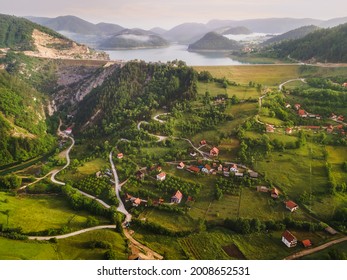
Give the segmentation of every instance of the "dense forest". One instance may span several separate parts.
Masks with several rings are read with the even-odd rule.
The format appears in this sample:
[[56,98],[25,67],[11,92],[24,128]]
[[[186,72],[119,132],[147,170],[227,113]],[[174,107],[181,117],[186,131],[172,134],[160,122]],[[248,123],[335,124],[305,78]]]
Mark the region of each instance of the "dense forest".
[[10,75],[4,71],[0,71],[0,150],[0,166],[6,164],[18,161],[22,161],[39,155],[48,152],[51,148],[53,144],[54,138],[46,133],[47,127],[45,120],[45,114],[43,110],[43,96],[24,82],[15,77]]
[[14,50],[19,50],[23,51],[28,50],[34,50],[32,35],[33,30],[36,29],[42,32],[44,32],[58,38],[64,38],[62,35],[40,25],[34,23],[26,19],[13,16],[6,15],[0,14],[0,48],[10,48]]
[[214,32],[209,32],[202,38],[194,43],[189,45],[188,50],[196,50],[194,51],[203,50],[239,50],[241,47],[239,43],[237,41],[228,39],[222,35],[218,34]]
[[283,42],[275,46],[267,51],[268,53],[281,58],[289,56],[294,59],[306,61],[333,62],[347,62],[347,23],[333,28],[325,29],[321,29],[311,33],[300,39]]
[[[196,86],[197,74],[192,68],[188,67],[182,62],[177,61],[172,63],[162,64],[158,63],[148,64],[144,62],[129,62],[122,67],[116,67],[114,71],[106,81],[99,87],[93,90],[81,103],[79,107],[80,108],[76,115],[76,123],[77,127],[87,130],[92,135],[113,135],[125,129],[136,129],[136,125],[135,121],[148,120],[154,110],[165,106],[170,109],[177,103],[196,98],[197,92]],[[94,126],[83,126],[94,116],[93,120]]]

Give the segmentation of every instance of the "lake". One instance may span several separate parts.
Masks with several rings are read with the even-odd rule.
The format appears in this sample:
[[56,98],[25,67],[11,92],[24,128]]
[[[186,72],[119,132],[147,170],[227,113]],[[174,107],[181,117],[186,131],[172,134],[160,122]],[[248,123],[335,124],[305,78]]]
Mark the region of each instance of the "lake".
[[185,61],[187,65],[192,66],[207,66],[230,65],[239,65],[244,63],[239,62],[227,57],[228,52],[206,52],[202,53],[190,52],[187,51],[188,45],[180,45],[171,45],[165,48],[145,49],[121,50],[103,50],[109,54],[111,60],[121,60],[128,61],[136,59],[143,60],[147,62],[164,62],[176,60],[180,60]]

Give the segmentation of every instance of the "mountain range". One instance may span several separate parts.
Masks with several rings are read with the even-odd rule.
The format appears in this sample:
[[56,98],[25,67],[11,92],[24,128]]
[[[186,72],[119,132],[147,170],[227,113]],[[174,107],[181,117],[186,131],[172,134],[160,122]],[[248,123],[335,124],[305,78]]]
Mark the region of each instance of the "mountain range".
[[[150,30],[152,32],[171,42],[177,42],[183,44],[190,44],[202,38],[206,33],[223,28],[230,28],[241,27],[246,28],[253,32],[280,34],[305,26],[313,25],[324,28],[331,27],[347,22],[347,17],[337,18],[327,20],[322,20],[307,18],[302,19],[288,18],[273,18],[259,19],[237,20],[212,20],[205,24],[201,23],[184,23],[167,30],[157,27]],[[96,46],[106,40],[108,36],[115,35],[126,28],[116,24],[104,23],[94,24],[74,16],[61,16],[56,18],[26,17],[30,20],[43,25],[61,33],[78,42],[83,43],[91,42],[92,46]]]

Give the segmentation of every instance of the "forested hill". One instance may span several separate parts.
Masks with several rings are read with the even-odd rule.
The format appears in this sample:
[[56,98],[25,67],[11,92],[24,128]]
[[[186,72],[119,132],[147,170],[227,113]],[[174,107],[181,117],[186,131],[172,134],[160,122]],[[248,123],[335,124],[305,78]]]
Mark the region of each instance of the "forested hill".
[[65,38],[60,34],[50,29],[37,24],[23,18],[12,16],[0,14],[0,48],[10,48],[14,50],[19,50],[23,51],[28,50],[34,50],[34,41],[32,37],[33,30],[36,29],[57,38]]
[[268,45],[282,42],[282,41],[299,39],[304,37],[310,33],[320,29],[319,27],[312,25],[308,25],[310,26],[304,26],[287,32],[277,36],[271,38],[264,42],[264,45]]
[[196,51],[203,50],[237,50],[241,48],[239,43],[237,41],[231,40],[221,35],[214,32],[209,32],[202,38],[196,42],[192,44],[189,45],[188,50]]
[[123,67],[116,67],[113,72],[105,82],[99,87],[93,90],[79,105],[79,110],[75,116],[76,127],[93,135],[113,135],[116,133],[120,133],[126,129],[136,128],[136,121],[149,120],[153,111],[163,107],[171,108],[182,102],[196,98],[197,93],[196,84],[197,74],[192,68],[188,67],[182,62],[169,63],[165,64],[156,63],[148,64],[144,62],[129,62]]
[[272,50],[277,57],[287,57],[288,55],[292,58],[303,61],[320,62],[347,63],[347,23],[333,28],[327,29],[321,29],[307,35],[300,39],[284,42],[274,46]]
[[14,162],[26,160],[51,150],[54,138],[46,133],[47,127],[45,114],[43,108],[43,96],[24,82],[0,69],[0,160],[0,166]]

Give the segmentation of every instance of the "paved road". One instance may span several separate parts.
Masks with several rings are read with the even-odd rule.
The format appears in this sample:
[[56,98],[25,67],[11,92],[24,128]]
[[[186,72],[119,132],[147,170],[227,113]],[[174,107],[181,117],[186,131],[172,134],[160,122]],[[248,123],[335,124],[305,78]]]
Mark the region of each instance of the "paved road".
[[158,114],[153,117],[153,120],[157,121],[161,123],[165,123],[166,121],[158,119],[158,117],[162,115],[167,115],[171,113],[161,113],[163,114]]
[[279,90],[280,91],[281,91],[284,85],[291,82],[296,81],[300,81],[304,83],[306,83],[305,79],[301,78],[295,78],[297,79],[293,79],[283,82],[285,83],[280,84],[278,88]]
[[[169,138],[168,136],[164,136],[156,135],[148,133],[151,136],[158,138],[157,142],[160,142],[165,140]],[[140,130],[140,127],[142,123],[148,124],[148,122],[144,121],[140,121],[137,126],[137,129]],[[163,122],[164,121],[158,120],[159,121]]]
[[291,260],[299,258],[316,252],[323,250],[336,244],[338,244],[347,241],[347,236],[340,238],[326,243],[322,245],[318,246],[314,248],[306,249],[302,251],[296,253],[285,258],[285,260]]
[[117,211],[121,212],[122,213],[126,216],[125,221],[126,222],[130,222],[132,217],[130,213],[126,210],[121,198],[120,197],[119,193],[121,189],[117,172],[112,158],[113,151],[111,151],[109,155],[109,158],[112,170],[114,176],[115,188],[116,195],[119,202],[119,207],[118,205]]
[[53,236],[29,236],[28,239],[31,240],[49,240],[53,238],[60,239],[62,239],[78,235],[83,233],[100,229],[115,229],[116,227],[116,225],[104,225],[102,226],[98,226],[90,228],[88,228],[74,232],[68,233],[68,234]]

